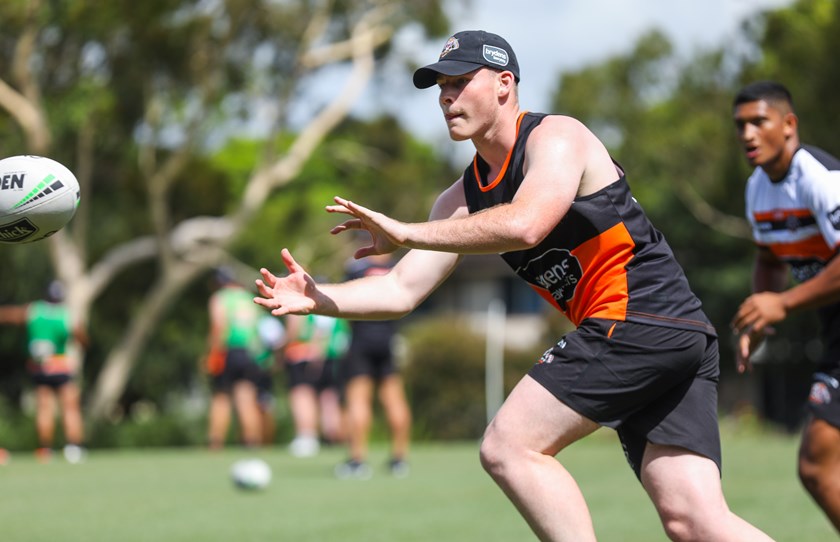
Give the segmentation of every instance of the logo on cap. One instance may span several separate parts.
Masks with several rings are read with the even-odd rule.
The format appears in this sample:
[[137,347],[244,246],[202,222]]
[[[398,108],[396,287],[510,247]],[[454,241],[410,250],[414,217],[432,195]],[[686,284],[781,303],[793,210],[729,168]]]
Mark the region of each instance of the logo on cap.
[[489,63],[501,66],[507,66],[509,62],[508,53],[503,49],[498,47],[484,44],[483,47],[483,58]]
[[453,36],[449,38],[445,44],[443,49],[440,55],[439,59],[443,59],[446,55],[455,50],[460,48],[460,44],[458,39]]

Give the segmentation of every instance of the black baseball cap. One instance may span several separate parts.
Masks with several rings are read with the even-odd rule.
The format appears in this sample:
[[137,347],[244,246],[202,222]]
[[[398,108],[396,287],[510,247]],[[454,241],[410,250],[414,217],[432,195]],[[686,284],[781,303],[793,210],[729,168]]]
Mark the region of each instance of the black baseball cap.
[[517,83],[520,79],[519,68],[515,54],[509,43],[503,38],[495,34],[484,31],[461,31],[450,37],[445,44],[437,62],[418,69],[414,72],[413,81],[416,88],[424,89],[435,85],[438,74],[451,75],[461,75],[475,70],[483,66],[512,72]]

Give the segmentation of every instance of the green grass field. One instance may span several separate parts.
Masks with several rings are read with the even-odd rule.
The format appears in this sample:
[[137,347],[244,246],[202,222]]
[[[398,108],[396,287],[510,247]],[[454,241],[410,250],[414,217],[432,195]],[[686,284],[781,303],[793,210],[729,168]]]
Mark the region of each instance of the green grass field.
[[[339,481],[332,477],[332,467],[343,458],[342,450],[328,450],[311,459],[292,459],[281,446],[251,454],[237,449],[214,453],[203,450],[169,450],[93,451],[85,465],[70,466],[59,455],[48,465],[37,464],[30,453],[15,453],[9,466],[0,467],[0,540],[7,542],[69,541],[102,542],[251,541],[339,542],[522,541],[535,539],[512,506],[481,469],[477,459],[478,443],[452,444],[417,444],[412,453],[412,476],[402,480],[392,479],[384,469],[385,448],[374,448],[372,459],[378,469],[371,481]],[[796,438],[782,435],[724,435],[724,484],[730,506],[739,514],[762,528],[781,542],[837,540],[836,534],[797,483],[794,468]],[[666,540],[651,504],[628,467],[612,431],[602,431],[562,452],[563,462],[577,478],[590,505],[600,541],[645,542]],[[267,460],[275,477],[267,490],[253,494],[234,489],[227,472],[234,459],[256,455]]]

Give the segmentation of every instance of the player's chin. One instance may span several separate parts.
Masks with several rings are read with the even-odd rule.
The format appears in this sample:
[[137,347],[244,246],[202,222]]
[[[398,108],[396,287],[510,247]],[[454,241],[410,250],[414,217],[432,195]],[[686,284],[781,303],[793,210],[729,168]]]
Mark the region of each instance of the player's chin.
[[457,142],[469,140],[470,136],[456,129],[450,127],[449,132],[450,139]]

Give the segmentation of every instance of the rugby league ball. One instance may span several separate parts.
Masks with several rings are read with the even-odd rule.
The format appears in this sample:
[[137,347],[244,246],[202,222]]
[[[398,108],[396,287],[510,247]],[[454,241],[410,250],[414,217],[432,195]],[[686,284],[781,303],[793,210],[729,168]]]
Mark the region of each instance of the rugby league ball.
[[271,469],[265,461],[257,458],[237,460],[231,467],[231,477],[235,487],[245,490],[260,490],[265,488],[269,485],[272,476]]
[[20,155],[0,160],[0,243],[13,244],[27,243],[43,239],[51,235],[66,225],[74,215],[80,200],[80,188],[75,175],[63,165],[49,158],[30,155]]

